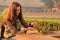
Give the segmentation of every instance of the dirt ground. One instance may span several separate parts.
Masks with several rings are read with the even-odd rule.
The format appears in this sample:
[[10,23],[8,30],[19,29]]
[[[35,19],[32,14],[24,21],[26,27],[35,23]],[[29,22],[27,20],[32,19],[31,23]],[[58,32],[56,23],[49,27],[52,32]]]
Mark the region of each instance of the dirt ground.
[[60,18],[60,13],[51,13],[53,12],[46,13],[32,13],[26,12],[28,13],[23,13],[23,16],[26,17],[30,17],[41,18]]
[[[41,18],[60,18],[60,13],[54,13],[50,12],[46,13],[42,12],[44,13],[38,13],[26,12],[27,13],[23,13],[23,17],[30,17]],[[0,12],[0,17],[2,14],[2,12]]]

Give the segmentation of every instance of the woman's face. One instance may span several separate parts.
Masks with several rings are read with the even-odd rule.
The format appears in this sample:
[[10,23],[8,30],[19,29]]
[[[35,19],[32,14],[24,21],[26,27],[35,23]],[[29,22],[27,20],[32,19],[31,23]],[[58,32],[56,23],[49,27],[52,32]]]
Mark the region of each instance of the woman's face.
[[18,16],[20,12],[20,8],[21,9],[19,5],[16,9],[16,15]]

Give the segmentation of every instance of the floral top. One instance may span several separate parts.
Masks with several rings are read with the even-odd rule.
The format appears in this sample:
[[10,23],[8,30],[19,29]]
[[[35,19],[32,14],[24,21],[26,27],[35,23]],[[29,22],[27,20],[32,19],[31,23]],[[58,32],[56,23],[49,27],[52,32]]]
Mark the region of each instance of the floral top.
[[[3,36],[6,38],[8,38],[12,36],[15,36],[16,34],[20,29],[21,25],[22,25],[26,28],[30,26],[23,20],[23,22],[21,23],[18,18],[18,16],[16,19],[17,23],[16,21],[16,26],[12,25],[10,21],[7,22],[7,25],[4,25],[3,23],[4,28],[5,28]],[[3,28],[3,27],[2,26],[2,28]]]

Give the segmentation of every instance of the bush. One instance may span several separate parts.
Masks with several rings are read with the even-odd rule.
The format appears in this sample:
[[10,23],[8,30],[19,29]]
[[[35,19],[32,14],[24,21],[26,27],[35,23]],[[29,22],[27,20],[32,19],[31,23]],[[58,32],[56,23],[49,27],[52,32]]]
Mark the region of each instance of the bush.
[[60,31],[60,20],[59,22],[60,19],[46,19],[40,18],[42,19],[38,18],[25,18],[25,19],[28,23],[32,21],[36,21],[38,23],[37,27],[39,30],[40,31],[46,32],[53,31]]

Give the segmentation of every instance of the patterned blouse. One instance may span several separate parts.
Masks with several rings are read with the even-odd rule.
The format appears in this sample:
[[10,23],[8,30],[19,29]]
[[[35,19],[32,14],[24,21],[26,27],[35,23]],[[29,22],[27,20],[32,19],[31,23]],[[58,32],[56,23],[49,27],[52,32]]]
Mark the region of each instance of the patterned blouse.
[[16,18],[16,22],[17,20],[16,25],[17,26],[12,25],[10,21],[7,22],[7,25],[4,25],[3,23],[1,30],[1,35],[5,37],[3,38],[9,38],[16,35],[17,31],[19,31],[19,30],[22,24],[25,28],[29,27],[29,25],[23,20],[24,21],[20,22],[17,16]]

